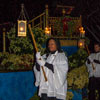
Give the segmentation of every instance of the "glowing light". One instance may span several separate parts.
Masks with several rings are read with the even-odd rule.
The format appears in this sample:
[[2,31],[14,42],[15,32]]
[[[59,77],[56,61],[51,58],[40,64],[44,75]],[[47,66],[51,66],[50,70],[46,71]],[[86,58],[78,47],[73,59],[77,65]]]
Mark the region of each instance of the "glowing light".
[[83,48],[84,48],[84,43],[85,41],[81,39],[80,41],[79,39],[78,46],[78,47]]
[[23,31],[25,29],[22,27],[20,27],[20,31]]
[[81,46],[84,44],[82,43],[78,44]]
[[80,34],[81,37],[85,37],[85,31],[83,27],[81,27],[79,28]]
[[26,36],[27,26],[27,21],[25,20],[18,20],[18,36],[26,37],[24,36]]
[[45,34],[50,35],[51,33],[51,27],[46,27],[45,30]]

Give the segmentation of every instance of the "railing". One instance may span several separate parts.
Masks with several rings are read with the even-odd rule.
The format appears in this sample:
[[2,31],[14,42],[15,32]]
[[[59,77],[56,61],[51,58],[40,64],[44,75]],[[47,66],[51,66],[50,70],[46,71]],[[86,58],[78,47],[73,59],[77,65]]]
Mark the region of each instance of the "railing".
[[44,31],[45,27],[48,27],[48,5],[46,5],[45,8],[46,8],[45,11],[46,12],[44,12],[38,16],[34,18],[30,21],[28,22],[31,24],[32,28],[34,28],[38,27],[43,29]]
[[43,13],[38,16],[34,18],[30,21],[29,20],[29,24],[31,24],[31,27],[34,28],[39,27],[43,29],[45,28],[45,13]]

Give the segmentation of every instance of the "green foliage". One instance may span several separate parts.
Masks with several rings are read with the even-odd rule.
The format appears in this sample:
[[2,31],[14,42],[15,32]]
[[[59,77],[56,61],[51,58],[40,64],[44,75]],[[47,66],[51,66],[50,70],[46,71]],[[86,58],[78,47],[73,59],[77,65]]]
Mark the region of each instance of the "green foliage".
[[0,70],[4,70],[2,71],[6,70],[4,71],[10,70],[14,70],[12,71],[17,70],[23,70],[23,69],[27,70],[28,68],[28,70],[32,69],[33,64],[34,60],[33,55],[27,54],[23,54],[19,56],[20,55],[6,53],[2,54],[4,53],[0,53]]
[[34,34],[35,38],[35,39],[37,43],[38,44],[39,44],[43,45],[46,41],[48,38],[47,34],[46,36],[44,31],[45,30],[43,30],[40,28],[35,28],[33,29],[32,30]]
[[78,91],[76,90],[81,89],[85,87],[87,88],[88,82],[88,74],[87,69],[85,65],[85,62],[88,55],[86,51],[87,50],[81,49],[79,49],[76,53],[70,56],[69,55],[68,61],[69,59],[69,69],[71,70],[69,70],[67,78],[68,82],[68,89],[72,89]]
[[73,96],[74,96],[73,93],[68,91],[67,94],[66,100],[72,100]]
[[85,65],[82,66],[78,68],[75,68],[68,73],[68,78],[67,76],[68,84],[68,88],[71,89],[75,89],[73,90],[77,89],[75,90],[80,89],[81,89],[87,86],[88,82],[88,73]]
[[[17,36],[16,27],[15,26],[12,28],[11,29],[8,33],[8,38],[10,42],[10,44],[9,49],[10,53],[19,54],[32,54],[34,50],[34,48],[32,38],[28,29],[27,34],[27,36],[25,37],[19,37]],[[35,28],[31,30],[33,31],[37,44],[38,46],[39,44],[38,48],[39,46],[39,49],[41,49],[41,45],[43,45],[48,37],[47,37],[42,29],[38,28]]]
[[11,29],[8,33],[8,38],[10,42],[9,51],[10,53],[19,54],[24,54],[25,52],[25,54],[29,53],[32,54],[33,52],[33,48],[31,38],[30,40],[29,35],[26,37],[19,37],[17,36],[16,27],[15,26],[12,28]]
[[69,68],[71,69],[79,67],[83,65],[84,64],[85,64],[86,59],[88,55],[86,51],[83,49],[79,49],[76,53],[68,57],[69,63]]
[[[32,68],[34,61],[34,56],[33,58],[34,52],[34,48],[32,38],[29,32],[29,30],[27,30],[27,36],[25,37],[18,37],[16,31],[16,27],[14,26],[8,33],[8,38],[10,42],[9,51],[11,53],[0,53],[0,70],[27,70],[32,69]],[[39,50],[43,55],[44,50],[45,50],[42,46],[46,41],[48,37],[49,36],[46,36],[43,30],[39,28],[36,28],[32,29],[32,30],[34,34],[34,36],[36,40],[37,46]]]

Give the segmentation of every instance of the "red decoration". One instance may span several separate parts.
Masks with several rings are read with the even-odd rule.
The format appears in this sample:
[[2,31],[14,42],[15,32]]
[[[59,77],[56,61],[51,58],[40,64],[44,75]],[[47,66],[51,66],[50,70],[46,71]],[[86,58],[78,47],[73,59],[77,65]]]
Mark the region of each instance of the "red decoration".
[[68,31],[68,22],[72,20],[71,18],[66,18],[66,17],[62,20],[63,26],[63,34],[65,37],[66,33],[64,32]]

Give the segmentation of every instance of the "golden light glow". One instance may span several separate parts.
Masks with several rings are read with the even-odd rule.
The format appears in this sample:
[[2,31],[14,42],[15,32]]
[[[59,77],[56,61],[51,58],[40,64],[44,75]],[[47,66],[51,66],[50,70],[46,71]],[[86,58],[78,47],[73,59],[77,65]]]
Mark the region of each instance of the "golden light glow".
[[83,43],[79,43],[80,46],[83,46]]
[[20,27],[20,31],[23,31],[25,29],[22,27]]
[[46,27],[45,30],[45,34],[46,34],[50,35],[51,33],[51,27]]
[[82,34],[85,34],[85,31],[82,31]]
[[78,45],[79,48],[84,48],[84,40],[79,40]]
[[65,14],[66,13],[65,9],[62,9],[62,13]]
[[85,31],[83,27],[80,27],[79,30],[81,34],[85,34]]

